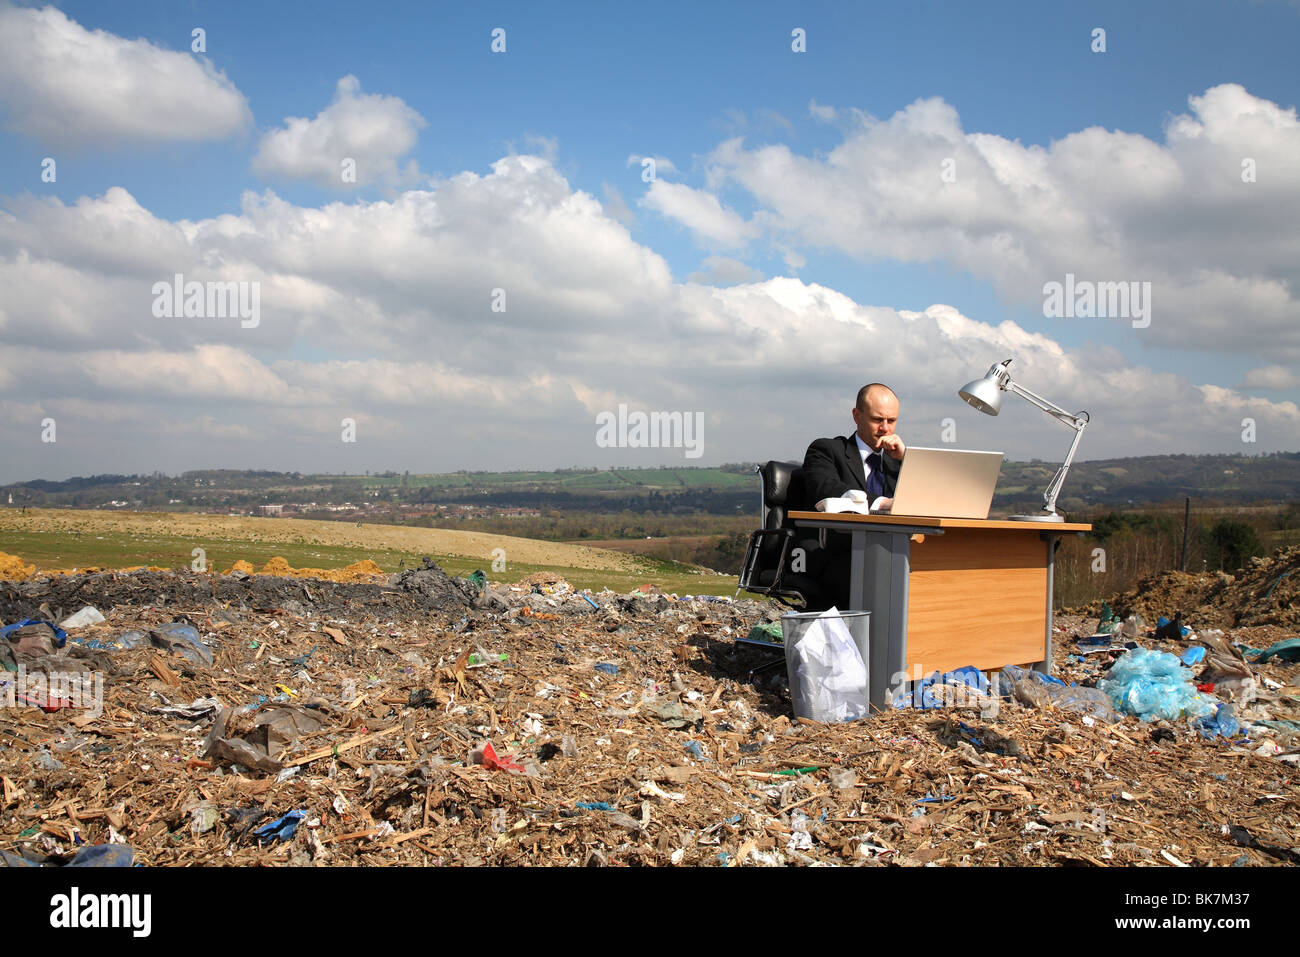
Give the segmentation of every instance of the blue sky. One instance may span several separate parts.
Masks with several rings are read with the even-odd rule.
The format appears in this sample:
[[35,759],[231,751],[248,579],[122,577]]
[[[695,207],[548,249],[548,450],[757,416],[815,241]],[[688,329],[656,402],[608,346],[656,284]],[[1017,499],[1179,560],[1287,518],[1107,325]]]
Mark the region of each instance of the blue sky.
[[[797,454],[816,435],[846,431],[850,395],[871,377],[898,382],[913,444],[935,444],[945,416],[961,423],[960,445],[1051,458],[1069,437],[1038,413],[1008,409],[998,421],[976,419],[952,393],[993,361],[1015,354],[1028,386],[1094,416],[1081,458],[1154,452],[1295,450],[1300,444],[1300,348],[1293,224],[1300,205],[1295,157],[1300,5],[1230,2],[558,5],[91,3],[0,6],[0,105],[0,336],[11,359],[0,371],[0,438],[31,453],[0,468],[0,480],[224,465],[313,469],[624,465],[682,461],[682,450],[595,447],[593,416],[618,405],[705,414],[704,464]],[[261,283],[265,321],[250,329],[140,315],[153,279],[173,275]],[[1152,282],[1152,323],[1044,317],[1042,284],[1068,273],[1099,282]],[[329,172],[350,149],[361,156],[359,183],[345,185]],[[503,315],[478,308],[495,287],[519,303]],[[340,443],[337,423],[350,412],[363,423],[357,443]],[[65,382],[33,373],[45,361],[74,370]],[[938,163],[952,156],[956,181],[940,183]],[[656,183],[643,180],[642,156],[657,157]],[[39,441],[45,418],[58,422],[58,441]],[[1257,180],[1241,182],[1241,159],[1257,162]],[[58,161],[55,183],[40,179],[45,157]],[[204,53],[190,52],[193,28],[206,30]],[[505,52],[491,51],[493,29],[505,30]],[[805,51],[791,50],[793,29],[805,30]]]

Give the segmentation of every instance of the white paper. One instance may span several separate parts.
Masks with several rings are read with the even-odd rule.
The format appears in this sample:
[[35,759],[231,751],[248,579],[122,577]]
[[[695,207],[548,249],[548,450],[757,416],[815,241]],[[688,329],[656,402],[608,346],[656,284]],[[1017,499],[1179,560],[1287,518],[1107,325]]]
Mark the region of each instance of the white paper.
[[818,721],[839,722],[854,720],[868,714],[867,685],[868,675],[866,666],[847,627],[835,608],[831,608],[811,624],[789,652],[791,656],[792,686],[796,713]]

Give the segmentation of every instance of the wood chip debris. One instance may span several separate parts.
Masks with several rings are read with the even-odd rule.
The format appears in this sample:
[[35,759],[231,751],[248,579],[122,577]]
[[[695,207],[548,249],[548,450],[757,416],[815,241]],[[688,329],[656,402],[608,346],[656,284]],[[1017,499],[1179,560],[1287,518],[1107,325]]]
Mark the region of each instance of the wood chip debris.
[[[78,843],[126,842],[144,865],[610,865],[752,866],[821,863],[868,866],[1093,864],[1099,866],[1275,865],[1300,845],[1300,787],[1296,764],[1257,752],[1263,739],[1238,744],[1203,739],[1188,723],[1086,723],[1076,714],[1007,702],[991,720],[974,710],[893,711],[844,726],[793,721],[783,667],[753,672],[771,653],[733,642],[758,622],[778,619],[781,609],[755,601],[687,601],[656,594],[592,594],[597,609],[572,589],[493,586],[472,607],[408,608],[383,585],[314,588],[309,602],[300,581],[250,594],[242,606],[205,584],[194,601],[131,600],[132,578],[122,574],[123,599],[101,609],[108,621],[75,631],[68,645],[104,675],[102,712],[0,708],[0,849],[69,854]],[[272,741],[271,771],[242,767],[204,749],[216,717],[188,718],[178,711],[209,697],[230,711],[227,732],[257,742],[253,719],[273,707],[311,709],[319,730]],[[216,659],[209,669],[149,647],[113,648],[115,638],[183,617],[195,625]],[[1070,656],[1072,634],[1089,634],[1092,621],[1059,617],[1055,673],[1068,682],[1093,683],[1107,655]],[[1298,665],[1276,659],[1254,670],[1278,686],[1267,691],[1274,719],[1295,720]],[[260,813],[264,824],[294,809],[305,813],[293,839],[264,844],[248,839],[239,822]],[[1017,744],[1017,754],[983,752],[943,731],[953,715]],[[26,608],[8,583],[0,583],[0,616],[11,621]],[[1281,727],[1273,738],[1284,755],[1300,742]],[[1226,637],[1258,646],[1278,631]]]

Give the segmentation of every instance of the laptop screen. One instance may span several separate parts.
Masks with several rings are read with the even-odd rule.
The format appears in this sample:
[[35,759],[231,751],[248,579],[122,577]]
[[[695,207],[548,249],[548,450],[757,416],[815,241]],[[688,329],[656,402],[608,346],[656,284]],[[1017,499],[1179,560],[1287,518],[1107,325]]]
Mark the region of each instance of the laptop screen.
[[890,511],[891,515],[987,519],[1004,455],[1000,452],[908,447],[904,457]]

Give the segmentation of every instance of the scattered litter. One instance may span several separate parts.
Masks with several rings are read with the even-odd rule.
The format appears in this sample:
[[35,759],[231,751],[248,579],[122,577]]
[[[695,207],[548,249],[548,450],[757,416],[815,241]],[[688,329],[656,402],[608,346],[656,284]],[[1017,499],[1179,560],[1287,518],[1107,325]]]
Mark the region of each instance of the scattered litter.
[[1253,656],[1257,662],[1262,663],[1269,661],[1272,657],[1277,657],[1286,662],[1300,662],[1300,638],[1292,638],[1277,642]]
[[[1196,600],[1161,595],[1157,607],[1114,604],[1126,617],[1108,646],[1076,644],[1098,618],[1058,614],[1053,676],[1007,668],[987,686],[951,671],[906,690],[953,711],[893,708],[850,723],[793,722],[786,674],[759,668],[781,656],[734,640],[760,622],[776,633],[780,610],[764,602],[681,599],[654,591],[593,595],[599,607],[549,573],[527,586],[486,582],[483,589],[428,567],[373,583],[152,571],[86,574],[8,583],[0,591],[2,621],[29,624],[23,672],[103,673],[102,713],[75,705],[73,693],[51,687],[24,692],[47,707],[0,709],[1,845],[8,854],[57,866],[92,845],[119,848],[145,866],[423,865],[768,866],[811,864],[1177,866],[1282,863],[1300,840],[1290,812],[1300,734],[1300,663],[1241,651],[1274,647],[1297,633],[1269,622],[1238,629],[1232,614],[1205,618]],[[1191,642],[1206,649],[1202,662],[1176,668],[1182,679],[1219,685],[1200,723],[1140,722],[1118,712],[1095,684],[1132,639],[1153,646],[1149,632],[1131,633],[1131,617],[1179,607],[1196,637],[1160,645],[1181,657]],[[58,636],[50,623],[89,604],[107,621]],[[1266,613],[1284,620],[1300,577],[1277,583]],[[1255,603],[1285,568],[1271,568],[1245,599]],[[958,697],[1001,706],[993,718],[958,703]],[[1234,839],[1228,821],[1277,853]],[[18,652],[14,628],[0,644],[0,656]],[[0,673],[0,694],[13,688],[17,672]],[[617,674],[593,670],[594,663],[617,663]]]
[[78,612],[62,620],[59,626],[65,629],[77,629],[104,622],[105,618],[98,610],[91,606],[85,606]]
[[252,836],[257,838],[263,845],[277,841],[288,841],[292,840],[299,825],[305,816],[305,810],[294,810],[252,831]]
[[1109,696],[1118,710],[1135,715],[1145,722],[1160,718],[1175,720],[1184,717],[1197,718],[1214,712],[1217,703],[1197,691],[1177,657],[1166,652],[1140,649],[1127,652],[1117,660],[1106,677],[1098,682],[1098,688]]

